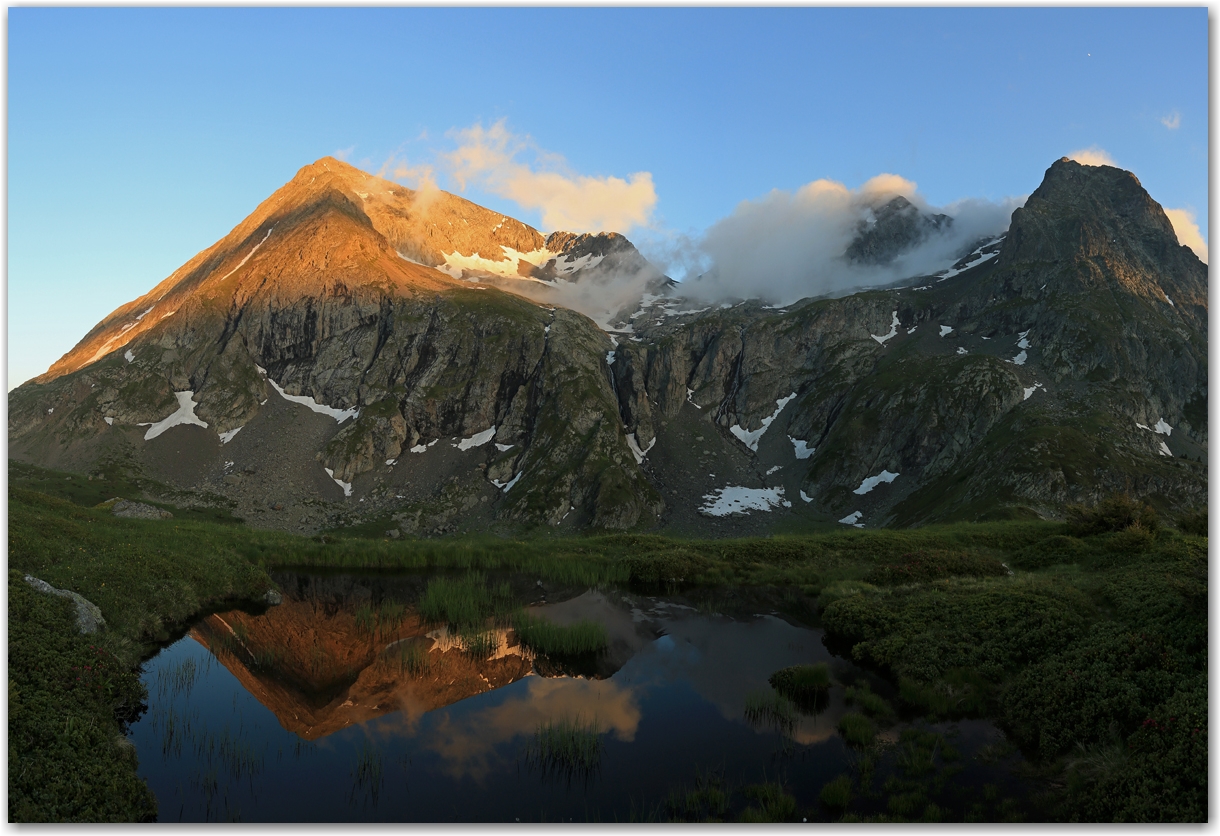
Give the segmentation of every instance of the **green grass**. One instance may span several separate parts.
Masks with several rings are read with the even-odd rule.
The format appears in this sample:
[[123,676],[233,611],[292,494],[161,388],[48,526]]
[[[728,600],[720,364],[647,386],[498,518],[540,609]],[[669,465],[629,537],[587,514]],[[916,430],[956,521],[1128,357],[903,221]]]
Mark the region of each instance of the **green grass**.
[[829,667],[827,663],[791,666],[777,671],[770,676],[769,682],[776,691],[804,710],[818,707],[824,702],[831,683]]
[[848,743],[854,746],[864,747],[871,744],[876,734],[876,730],[873,722],[863,715],[854,712],[845,714],[841,717],[838,726],[840,732]]
[[[1202,820],[1207,814],[1207,539],[1159,525],[1074,537],[1065,524],[1019,521],[931,526],[913,530],[843,531],[734,540],[681,539],[650,534],[392,541],[340,537],[312,538],[256,530],[182,514],[165,521],[125,520],[62,498],[67,489],[81,502],[112,496],[113,479],[87,483],[14,467],[9,499],[10,627],[10,820],[136,820],[150,816],[154,803],[136,776],[130,753],[114,744],[122,717],[140,702],[141,688],[131,673],[141,659],[203,613],[258,599],[271,585],[268,568],[461,570],[424,590],[432,618],[473,636],[511,623],[518,603],[490,573],[520,572],[572,587],[663,582],[671,578],[704,587],[704,597],[739,586],[773,586],[821,607],[822,626],[852,657],[895,683],[902,711],[927,717],[986,716],[1000,721],[1035,764],[1066,789],[1050,793],[1046,814],[1063,820]],[[74,634],[67,601],[34,594],[19,577],[24,571],[80,594],[100,606],[109,628],[91,639]],[[913,555],[963,555],[987,565],[1006,562],[1015,575],[952,571],[864,581],[880,567],[907,566]],[[794,702],[774,692],[750,697],[751,717],[781,727],[797,722]],[[893,707],[856,683],[851,696],[860,721],[888,723]],[[361,630],[386,631],[404,615],[385,600],[360,615]],[[416,673],[427,671],[427,660],[409,647],[385,660]],[[192,673],[184,668],[153,687],[190,688]],[[76,688],[74,669],[88,663],[92,690]],[[108,661],[104,681],[88,661],[100,650]],[[22,488],[37,480],[60,498]],[[902,817],[939,816],[926,805]],[[1111,757],[1114,734],[1128,757]],[[1017,815],[996,803],[986,815]]]
[[489,619],[506,619],[516,605],[507,581],[490,586],[484,573],[471,572],[459,577],[438,577],[431,580],[420,599],[418,606],[419,613],[426,620],[437,623],[445,623],[456,629],[483,627]]
[[527,746],[524,758],[527,764],[545,775],[586,776],[592,773],[600,764],[603,749],[598,724],[594,721],[585,721],[578,717],[544,722],[538,726],[533,739]]
[[833,810],[841,812],[846,809],[852,798],[852,778],[844,773],[823,786],[819,795],[822,804]]
[[749,724],[758,727],[768,727],[773,728],[785,736],[792,736],[799,719],[797,708],[791,700],[773,690],[754,691],[746,695],[744,717]]
[[604,626],[590,621],[581,621],[571,625],[560,625],[520,611],[514,618],[513,625],[523,645],[537,652],[549,655],[575,655],[595,653],[604,649],[608,643],[608,636]]

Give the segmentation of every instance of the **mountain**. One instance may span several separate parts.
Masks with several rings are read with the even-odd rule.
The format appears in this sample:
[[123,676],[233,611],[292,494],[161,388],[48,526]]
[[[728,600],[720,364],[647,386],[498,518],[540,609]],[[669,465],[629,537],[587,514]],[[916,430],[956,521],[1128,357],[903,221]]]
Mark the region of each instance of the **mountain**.
[[870,209],[871,217],[859,223],[856,236],[846,249],[845,256],[849,261],[864,264],[889,264],[899,255],[952,225],[952,218],[943,214],[928,214],[922,212],[900,194],[883,205]]
[[[810,524],[907,525],[940,520],[1062,515],[1064,504],[1125,490],[1173,510],[1207,501],[1207,268],[1175,236],[1164,212],[1128,171],[1059,160],[1012,219],[1007,235],[979,242],[955,264],[900,286],[772,308],[755,301],[717,306],[687,298],[620,234],[542,233],[448,193],[416,193],[327,158],[303,169],[227,236],[140,298],[107,317],[45,375],[10,393],[10,456],[87,473],[114,467],[167,485],[177,503],[226,504],[251,524],[306,530],[362,522],[394,532],[429,534],[542,523],[564,529],[653,527],[707,534],[761,533]],[[954,223],[897,198],[875,209],[843,256],[849,261],[884,264]],[[601,324],[562,306],[573,293],[609,299]]]

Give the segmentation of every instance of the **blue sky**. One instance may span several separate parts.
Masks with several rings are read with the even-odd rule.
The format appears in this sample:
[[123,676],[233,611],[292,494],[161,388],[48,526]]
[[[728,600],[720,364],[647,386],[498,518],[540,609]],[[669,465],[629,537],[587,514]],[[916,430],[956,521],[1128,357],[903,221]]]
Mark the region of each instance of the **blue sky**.
[[[620,219],[630,237],[659,250],[676,235],[696,236],[742,202],[825,178],[856,188],[883,172],[915,181],[923,198],[936,207],[969,197],[997,200],[1030,193],[1055,158],[1093,148],[1134,173],[1164,207],[1191,210],[1207,236],[1208,9],[997,8],[569,9],[229,9],[9,8],[8,13],[8,263],[9,388],[43,371],[111,310],[145,292],[200,250],[218,240],[303,165],[336,152],[368,171],[399,171],[411,186],[426,169],[438,185],[549,231],[543,220],[577,218],[549,203],[536,174],[552,170],[574,188],[616,186],[632,211],[591,217]],[[473,143],[485,152],[497,124],[511,177],[495,166],[462,170],[448,155]]]

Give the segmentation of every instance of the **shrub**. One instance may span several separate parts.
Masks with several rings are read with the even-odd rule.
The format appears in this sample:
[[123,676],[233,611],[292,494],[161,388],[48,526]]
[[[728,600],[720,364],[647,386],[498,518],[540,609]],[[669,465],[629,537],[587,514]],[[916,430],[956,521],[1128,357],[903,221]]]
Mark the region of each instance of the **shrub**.
[[954,576],[988,577],[1007,575],[1008,571],[999,559],[962,551],[932,550],[922,550],[903,555],[899,562],[879,565],[873,568],[865,578],[868,583],[879,585],[894,585],[924,582]]
[[1178,518],[1177,525],[1180,531],[1187,534],[1206,537],[1208,536],[1208,518],[1207,509],[1193,511]]
[[1035,570],[1058,564],[1073,564],[1083,562],[1090,552],[1089,546],[1077,538],[1063,535],[1055,535],[1023,549],[1012,556],[1010,562],[1013,567],[1029,571]]
[[707,558],[689,549],[676,547],[630,555],[622,559],[629,569],[629,582],[644,586],[671,586],[694,581],[696,575],[711,565]]
[[1086,536],[1121,531],[1137,525],[1148,531],[1154,531],[1158,528],[1159,520],[1157,513],[1147,502],[1141,503],[1126,494],[1115,494],[1090,508],[1080,504],[1069,505],[1066,510],[1068,523],[1073,534],[1077,536]]

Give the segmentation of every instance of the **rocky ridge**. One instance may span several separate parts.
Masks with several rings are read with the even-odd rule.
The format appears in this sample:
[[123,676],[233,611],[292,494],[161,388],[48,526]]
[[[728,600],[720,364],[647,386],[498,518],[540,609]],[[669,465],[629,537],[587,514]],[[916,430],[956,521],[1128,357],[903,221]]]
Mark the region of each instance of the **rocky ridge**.
[[[983,242],[952,267],[897,287],[770,308],[753,301],[699,310],[618,234],[541,233],[449,194],[419,195],[326,158],[306,168],[231,233],[139,300],[115,311],[43,377],[13,391],[10,410],[11,454],[40,463],[81,470],[117,453],[184,489],[224,493],[253,523],[311,530],[344,522],[385,519],[391,531],[421,534],[521,523],[619,528],[660,524],[678,529],[748,534],[799,521],[871,525],[1061,512],[1063,505],[1124,489],[1172,508],[1198,505],[1206,497],[1206,266],[1178,242],[1164,213],[1129,172],[1059,160],[1000,239]],[[520,297],[522,287],[558,287],[649,270],[650,291],[607,333],[581,314]],[[952,220],[922,215],[896,197],[844,255],[881,263]],[[290,479],[304,497],[281,516],[267,496]],[[185,424],[153,434],[168,414]],[[276,439],[291,424],[293,442]]]

